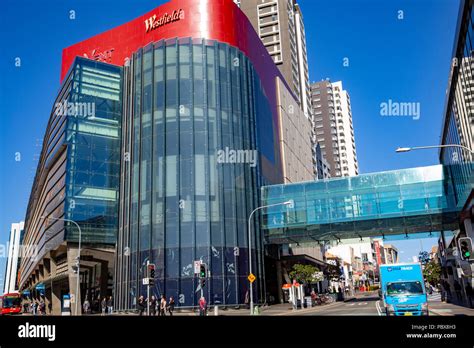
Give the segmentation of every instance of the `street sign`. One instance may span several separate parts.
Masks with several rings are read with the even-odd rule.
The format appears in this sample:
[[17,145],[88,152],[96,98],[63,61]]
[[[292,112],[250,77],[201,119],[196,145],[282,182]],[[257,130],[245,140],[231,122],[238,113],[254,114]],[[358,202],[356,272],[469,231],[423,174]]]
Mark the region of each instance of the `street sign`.
[[149,285],[149,278],[143,278],[143,285]]
[[202,262],[199,260],[195,261],[194,262],[194,274],[199,274],[200,272],[200,267]]
[[250,273],[248,277],[248,280],[252,283],[256,280],[256,276],[254,274]]

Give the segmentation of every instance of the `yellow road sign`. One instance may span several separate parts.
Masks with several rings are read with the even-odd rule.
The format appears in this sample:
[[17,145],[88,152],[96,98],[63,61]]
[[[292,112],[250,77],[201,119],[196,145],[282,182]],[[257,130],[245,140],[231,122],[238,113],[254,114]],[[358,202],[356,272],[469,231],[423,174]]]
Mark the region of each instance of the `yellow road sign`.
[[250,273],[248,277],[248,280],[252,283],[255,281],[256,277],[254,274]]

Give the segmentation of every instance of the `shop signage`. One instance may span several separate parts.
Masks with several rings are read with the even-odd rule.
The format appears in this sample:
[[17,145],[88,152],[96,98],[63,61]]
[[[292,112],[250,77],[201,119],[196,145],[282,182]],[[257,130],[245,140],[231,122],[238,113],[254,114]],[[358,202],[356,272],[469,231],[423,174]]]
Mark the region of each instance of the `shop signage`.
[[183,9],[178,9],[180,10],[175,10],[170,14],[166,12],[162,15],[158,17],[156,14],[145,20],[145,24],[146,30],[147,33],[170,23],[178,21],[185,18],[185,13]]
[[112,57],[113,51],[116,49],[113,48],[102,51],[97,50],[99,49],[95,49],[90,52],[90,54],[84,53],[84,57],[94,60],[104,62],[110,62]]

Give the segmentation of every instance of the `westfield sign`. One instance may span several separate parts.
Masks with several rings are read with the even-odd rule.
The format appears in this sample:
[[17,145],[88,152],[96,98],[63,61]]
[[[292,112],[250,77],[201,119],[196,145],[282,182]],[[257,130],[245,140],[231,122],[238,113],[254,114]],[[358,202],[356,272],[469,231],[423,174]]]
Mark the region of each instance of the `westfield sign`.
[[165,13],[159,17],[156,14],[145,20],[146,31],[147,33],[158,28],[173,22],[180,21],[178,20],[184,19],[185,15],[185,13],[183,9],[178,9],[180,10],[174,10],[171,14]]
[[98,61],[106,62],[110,62],[112,58],[113,51],[116,49],[112,48],[111,49],[100,51],[97,49],[91,50],[93,51],[89,54],[85,53],[83,55],[84,57],[92,59]]

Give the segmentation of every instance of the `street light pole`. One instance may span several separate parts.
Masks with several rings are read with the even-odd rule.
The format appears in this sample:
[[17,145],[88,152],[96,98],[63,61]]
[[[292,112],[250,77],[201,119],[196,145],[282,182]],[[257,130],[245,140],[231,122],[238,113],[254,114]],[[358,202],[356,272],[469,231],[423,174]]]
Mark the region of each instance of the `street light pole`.
[[427,146],[407,147],[400,147],[396,149],[396,152],[399,153],[404,152],[408,152],[413,150],[426,149],[441,148],[454,147],[461,148],[468,151],[473,155],[474,151],[465,146],[457,144],[446,144],[444,145],[437,145]]
[[75,303],[76,303],[75,308],[76,306],[76,314],[77,316],[79,312],[78,309],[79,295],[78,297],[79,292],[80,276],[80,262],[81,244],[82,232],[80,226],[73,220],[63,218],[59,218],[49,217],[47,218],[43,216],[41,219],[50,219],[62,221],[71,222],[77,227],[79,232],[78,249],[78,254],[76,258],[77,270],[77,277]]
[[[275,206],[284,205],[290,205],[291,208],[294,203],[293,199],[285,202],[268,205],[262,206],[256,208],[250,213],[248,221],[248,239],[249,261],[249,274],[252,274],[252,260],[251,241],[252,237],[251,236],[251,220],[254,213],[259,210]],[[250,282],[250,315],[253,315],[254,304],[253,301],[253,282]]]

